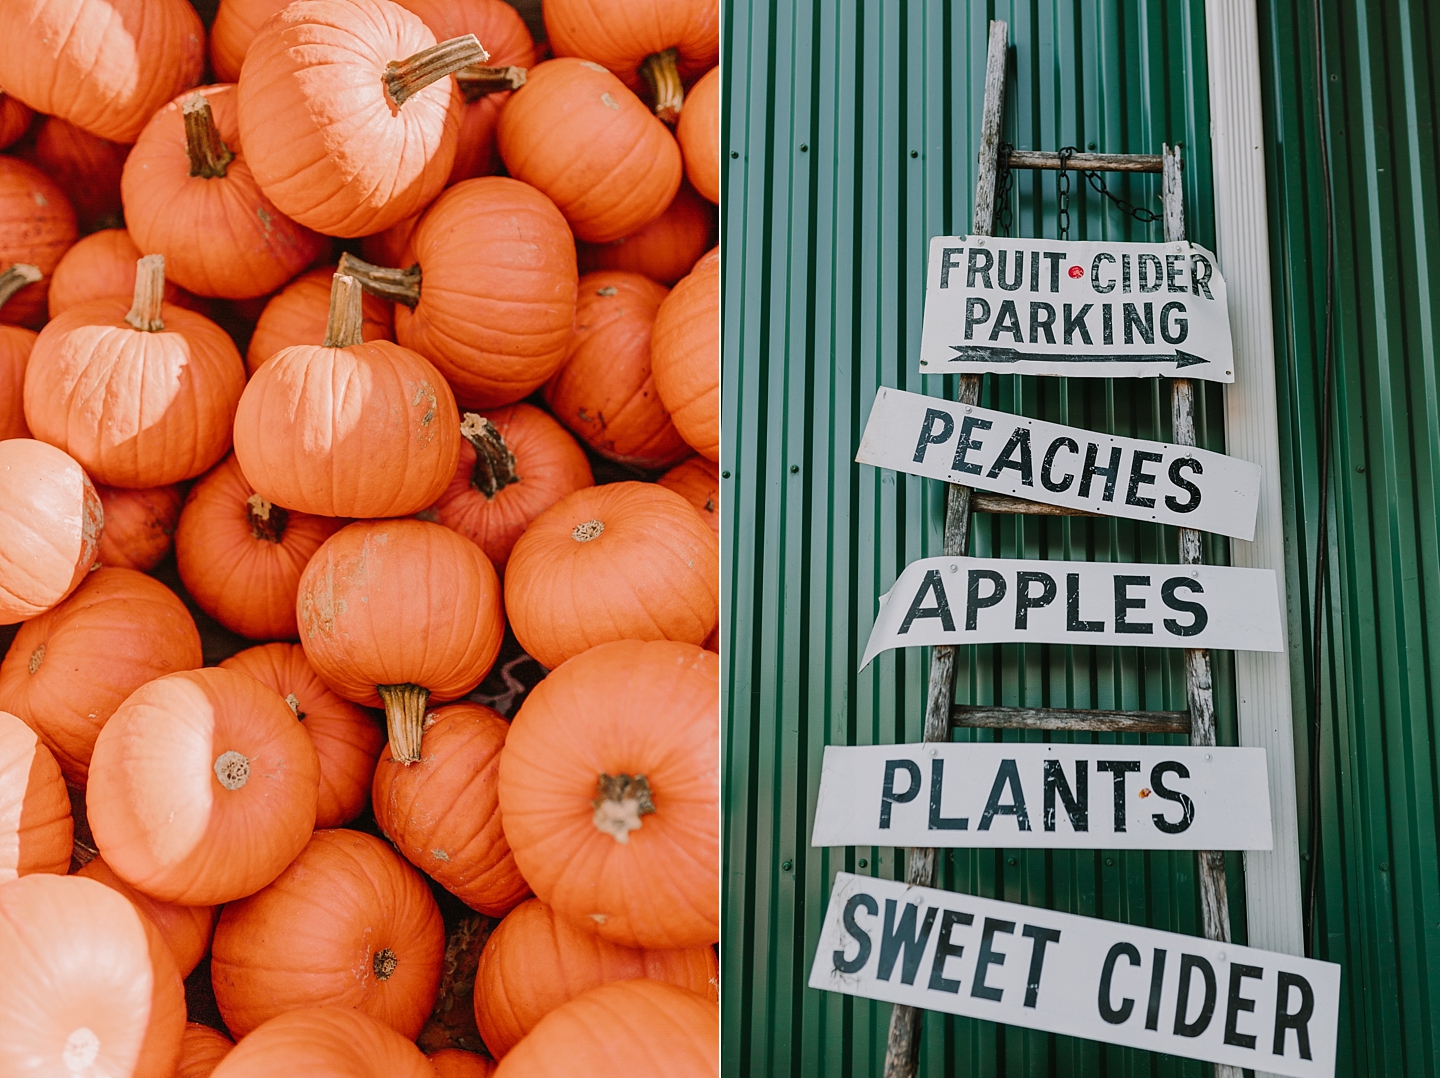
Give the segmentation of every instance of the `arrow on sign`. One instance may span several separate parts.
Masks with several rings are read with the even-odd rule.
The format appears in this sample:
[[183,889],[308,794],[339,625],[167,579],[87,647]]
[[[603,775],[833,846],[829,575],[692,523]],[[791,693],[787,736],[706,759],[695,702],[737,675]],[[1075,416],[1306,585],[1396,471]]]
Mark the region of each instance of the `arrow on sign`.
[[1166,363],[1173,361],[1176,368],[1180,369],[1200,364],[1207,364],[1211,361],[1203,357],[1177,349],[1173,353],[1151,354],[1059,355],[1045,353],[1029,353],[1010,348],[994,348],[959,345],[949,345],[958,354],[951,359],[976,362],[1011,363],[1030,361],[1065,363]]

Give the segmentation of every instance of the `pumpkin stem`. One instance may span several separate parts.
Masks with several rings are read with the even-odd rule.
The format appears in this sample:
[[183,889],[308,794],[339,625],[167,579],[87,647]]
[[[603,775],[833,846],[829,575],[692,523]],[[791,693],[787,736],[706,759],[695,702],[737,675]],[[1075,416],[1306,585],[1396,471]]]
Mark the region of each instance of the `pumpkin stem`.
[[598,796],[592,801],[594,826],[599,830],[610,835],[620,844],[628,844],[630,832],[641,828],[643,816],[656,812],[648,782],[644,775],[621,774],[617,776],[602,773],[598,778],[597,786]]
[[43,642],[34,651],[28,662],[28,669],[30,674],[35,674],[43,663],[46,653],[46,646]]
[[24,263],[15,263],[0,274],[0,306],[4,305],[14,294],[27,285],[41,280],[43,275],[35,265]]
[[604,523],[596,519],[591,519],[576,526],[572,531],[572,537],[575,541],[583,543],[592,541],[605,531]]
[[381,81],[397,110],[410,97],[431,84],[470,65],[482,64],[489,59],[489,54],[480,44],[474,34],[467,34],[438,44],[413,55],[405,60],[388,62]]
[[253,535],[256,539],[267,540],[273,543],[280,543],[288,522],[288,511],[281,507],[274,505],[257,493],[250,496],[246,504],[247,515]]
[[147,332],[163,332],[162,308],[165,278],[165,263],[163,254],[146,255],[138,260],[132,307],[124,320],[136,330]]
[[208,100],[196,92],[184,101],[181,109],[185,127],[187,152],[190,160],[189,175],[193,177],[216,178],[224,177],[233,155],[226,146],[215,123],[211,106]]
[[413,684],[401,684],[377,686],[377,692],[385,706],[392,759],[404,766],[419,761],[425,713],[430,690]]
[[241,753],[232,750],[228,750],[218,756],[213,766],[218,780],[225,789],[232,791],[241,789],[247,783],[251,768],[250,760]]
[[340,271],[333,278],[324,348],[349,348],[363,343],[363,329],[362,288],[360,282]]
[[394,973],[398,965],[398,958],[392,949],[387,947],[375,952],[372,961],[372,968],[377,979],[383,982],[388,980]]
[[460,426],[460,432],[475,449],[476,458],[471,480],[472,487],[490,499],[507,486],[521,480],[516,471],[517,460],[493,422],[472,412],[466,412]]
[[517,90],[527,82],[527,68],[514,66],[492,67],[470,64],[456,73],[456,80],[466,101],[472,103],[491,93]]
[[346,252],[340,257],[339,272],[355,278],[365,290],[382,299],[403,304],[413,309],[417,306],[420,296],[422,272],[418,264],[402,270],[377,266]]
[[669,48],[646,57],[639,67],[639,75],[649,89],[654,114],[665,123],[673,125],[677,122],[684,103],[684,88],[677,67],[678,53],[675,48]]
[[300,703],[295,693],[290,693],[285,696],[285,701],[299,721],[303,721],[306,716],[300,709]]

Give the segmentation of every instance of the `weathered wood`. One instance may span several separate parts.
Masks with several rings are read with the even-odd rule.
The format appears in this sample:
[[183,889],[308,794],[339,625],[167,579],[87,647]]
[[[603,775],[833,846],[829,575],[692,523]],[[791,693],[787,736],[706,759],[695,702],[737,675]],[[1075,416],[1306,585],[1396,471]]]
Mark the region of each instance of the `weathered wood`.
[[989,25],[989,34],[980,141],[977,158],[978,166],[971,234],[978,235],[991,235],[993,231],[996,164],[1003,113],[1004,78],[1009,26],[1002,21],[992,20]]
[[1036,502],[1008,495],[977,490],[972,493],[970,500],[971,512],[983,512],[995,514],[1092,517],[1100,517],[1101,514],[1081,509]]
[[[1067,168],[1085,171],[1156,173],[1162,172],[1162,155],[1146,154],[1132,154],[1074,153],[1067,158]],[[1017,149],[1010,152],[1009,161],[1011,169],[1035,169],[1058,170],[1060,166],[1060,153]]]
[[1039,730],[1091,732],[1189,734],[1191,730],[1190,714],[1185,711],[1136,712],[1078,709],[1032,708],[976,705],[953,705],[951,724],[956,728],[1030,729]]

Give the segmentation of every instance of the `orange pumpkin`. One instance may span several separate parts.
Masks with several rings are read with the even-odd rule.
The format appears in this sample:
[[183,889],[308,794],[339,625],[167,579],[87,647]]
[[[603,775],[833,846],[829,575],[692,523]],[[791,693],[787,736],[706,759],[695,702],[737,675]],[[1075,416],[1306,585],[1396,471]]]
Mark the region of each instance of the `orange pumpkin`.
[[33,145],[24,156],[58,183],[75,210],[80,228],[88,232],[98,225],[118,223],[122,210],[120,187],[121,174],[130,147],[92,134],[58,117],[46,117],[36,129]]
[[15,716],[0,710],[0,882],[37,872],[64,874],[68,871],[73,839],[73,823],[70,802],[61,771],[52,754],[25,723]]
[[677,194],[664,213],[632,235],[604,244],[579,243],[579,263],[581,272],[587,274],[601,270],[619,270],[640,274],[670,287],[690,272],[695,262],[714,244],[716,210],[703,200],[689,183],[682,182]]
[[33,111],[13,97],[0,90],[0,149],[6,148],[18,140],[27,132],[34,115]]
[[269,17],[286,7],[290,0],[220,0],[210,32],[209,48],[212,68],[218,81],[233,82],[238,80],[245,56],[259,29]]
[[10,624],[35,617],[59,603],[78,586],[95,561],[103,527],[103,513],[98,495],[79,464],[61,450],[45,443],[25,438],[0,440],[0,624]]
[[649,951],[618,946],[575,926],[538,899],[531,899],[510,912],[487,940],[480,959],[474,996],[477,1025],[489,1051],[501,1059],[550,1012],[596,985],[646,977],[684,988],[718,1002],[718,965],[714,949],[706,946],[674,950]]
[[[300,345],[310,345],[324,339],[327,327],[334,270],[326,265],[300,275],[268,301],[257,321],[249,343],[246,359],[248,373],[252,375],[268,359],[284,349]],[[392,304],[367,293],[362,299],[362,341],[394,340]]]
[[286,510],[255,493],[232,454],[193,486],[186,500],[175,535],[177,569],[186,589],[204,611],[233,632],[255,640],[296,639],[295,600],[300,576],[308,560],[326,539],[344,525],[344,521]]
[[530,70],[526,85],[516,92],[501,115],[497,128],[497,145],[510,175],[537,188],[558,205],[578,239],[602,244],[632,234],[660,216],[674,199],[683,173],[680,152],[672,135],[614,75],[589,60],[566,58],[546,62]]
[[545,387],[545,400],[556,416],[599,455],[642,469],[667,468],[691,452],[676,430],[656,391],[651,374],[651,333],[655,315],[668,290],[636,272],[600,271],[581,278],[574,330],[564,364]]
[[276,1075],[304,1075],[308,1078],[435,1078],[435,1071],[417,1047],[389,1027],[352,1008],[333,1006],[292,1010],[271,1020],[247,1037],[216,1067],[213,1078],[272,1078]]
[[711,460],[719,460],[719,376],[720,372],[719,253],[717,247],[700,259],[690,274],[677,284],[656,315],[652,341],[652,366],[657,390],[680,434],[697,452]]
[[200,668],[203,661],[200,634],[182,601],[162,583],[140,572],[124,568],[100,568],[91,573],[66,601],[22,626],[0,666],[0,706],[26,720],[54,753],[68,781],[83,787],[97,737],[106,723],[132,692],[154,679],[173,672]]
[[[52,274],[48,296],[49,317],[53,319],[70,308],[90,300],[113,297],[129,299],[134,295],[138,261],[143,256],[126,230],[117,228],[100,230],[82,238],[67,250]],[[166,279],[164,283],[163,301],[205,314],[209,305]]]
[[286,218],[263,194],[253,176],[239,138],[235,85],[221,84],[189,91],[157,112],[146,125],[125,164],[122,188],[126,224],[136,243],[145,251],[165,255],[168,277],[198,295],[242,299],[272,293],[313,262],[325,246],[324,238]]
[[0,885],[0,953],[13,958],[0,982],[0,1075],[132,1075],[136,1078],[172,1078],[179,1058],[186,1017],[184,990],[170,950],[156,928],[124,897],[94,880],[37,873]]
[[593,476],[585,453],[553,418],[533,406],[523,403],[488,412],[484,417],[467,411],[460,426],[464,440],[455,477],[432,509],[434,520],[476,543],[501,572],[514,545],[534,517],[571,492],[593,485]]
[[375,772],[372,801],[379,828],[409,861],[472,908],[491,916],[501,916],[530,893],[506,844],[498,809],[497,786],[499,759],[510,724],[497,712],[478,704],[458,703],[426,714],[419,763],[404,765],[384,753]]
[[333,236],[360,236],[379,231],[422,209],[441,192],[454,162],[462,100],[450,74],[487,56],[472,34],[439,44],[420,19],[387,0],[297,0],[262,25],[246,54],[239,81],[239,137],[260,187],[280,210],[299,223]]
[[135,889],[115,874],[102,858],[97,856],[80,868],[77,874],[101,883],[125,896],[155,925],[171,950],[182,978],[188,977],[209,949],[217,914],[214,906],[183,906],[156,900]]
[[502,1061],[495,1078],[563,1078],[579,1074],[638,1073],[660,1072],[692,1078],[719,1076],[719,1007],[690,991],[643,978],[607,984],[591,989],[552,1012]]
[[130,489],[101,486],[96,487],[104,512],[105,527],[98,552],[98,560],[101,565],[147,572],[155,568],[170,550],[181,510],[182,496],[177,486],[169,485],[145,489]]
[[[447,185],[466,179],[496,173],[500,163],[494,147],[494,128],[499,114],[510,96],[508,86],[535,62],[534,40],[517,10],[504,0],[397,0],[402,6],[422,19],[438,40],[443,41],[473,33],[489,54],[485,69],[468,68],[457,73],[457,81],[466,104],[462,107],[456,154]],[[520,75],[506,75],[506,68],[521,68]],[[503,86],[507,89],[491,90],[491,86]]]
[[[75,213],[58,184],[34,166],[13,157],[0,156],[0,269],[6,269],[18,262],[32,265],[40,271],[41,277],[15,291],[0,310],[0,322],[37,327],[44,322],[49,278],[63,255],[76,240],[78,233]],[[0,5],[0,24],[10,9],[10,5]],[[1,53],[13,56],[13,47],[7,46]]]
[[198,81],[204,64],[205,31],[197,12],[184,0],[7,0],[0,8],[0,40],[7,44],[0,58],[0,86],[38,112],[59,116],[94,135],[120,143],[133,143],[147,120],[163,104]]
[[718,613],[718,545],[714,535],[680,496],[653,483],[623,482],[588,488],[569,495],[536,518],[516,545],[506,566],[505,603],[512,628],[523,649],[543,665],[552,669],[578,653],[613,640],[677,640],[699,645],[714,627]]
[[272,643],[247,649],[220,662],[220,667],[248,674],[284,698],[311,737],[319,761],[319,794],[316,817],[316,827],[336,827],[360,815],[368,802],[371,783],[385,739],[382,729],[364,710],[338,696],[321,681],[298,644]]
[[318,763],[312,742],[282,698],[249,676],[216,667],[167,675],[141,686],[115,713],[97,738],[87,790],[87,814],[98,850],[121,879],[154,898],[189,905],[217,905],[252,894],[276,878],[303,848],[313,829],[318,785]]
[[[25,421],[23,406],[23,386],[25,373],[36,336],[33,331],[21,327],[0,324],[0,440],[11,438],[30,438],[30,432]],[[0,273],[0,308],[19,290],[39,279],[39,270],[31,264],[17,263]]]
[[600,63],[621,78],[630,89],[643,94],[653,103],[655,113],[667,122],[674,124],[685,102],[683,87],[719,61],[719,0],[630,0],[621,6],[605,0],[546,0],[543,10],[549,40],[556,56],[582,56]]
[[385,270],[342,255],[341,272],[352,273],[372,291],[396,300],[396,340],[435,362],[465,407],[491,407],[519,400],[545,381],[562,362],[575,315],[576,266],[573,238],[562,216],[548,198],[525,184],[500,176],[463,181],[445,192],[419,220],[400,263],[409,270]]
[[428,1059],[438,1078],[493,1078],[496,1066],[494,1061],[483,1055],[458,1049],[444,1049],[429,1054]]
[[705,74],[690,90],[676,130],[676,136],[682,151],[687,176],[694,187],[703,197],[718,205],[720,198],[719,168],[720,164],[719,129],[720,101],[720,74],[718,65]]
[[235,1048],[234,1043],[220,1032],[199,1023],[188,1022],[183,1036],[181,1056],[175,1078],[208,1078],[221,1061]]
[[577,926],[623,946],[659,949],[702,946],[717,941],[719,933],[719,661],[715,655],[689,643],[625,640],[596,647],[557,668],[529,694],[513,722],[500,765],[500,807],[506,835],[522,872],[539,898]]
[[138,262],[134,300],[127,313],[124,299],[99,299],[71,308],[48,324],[37,339],[26,374],[25,393],[26,420],[36,436],[69,451],[100,483],[137,488],[161,486],[198,475],[216,464],[230,448],[230,429],[244,384],[244,366],[230,337],[210,319],[162,301],[165,260],[153,254]]
[[477,546],[442,526],[416,520],[361,521],[343,529],[324,543],[302,575],[296,606],[305,654],[321,678],[340,695],[359,704],[386,706],[391,756],[403,763],[417,762],[427,701],[449,702],[475,689],[493,665],[503,637],[504,624],[498,580],[490,562]]
[[659,484],[679,494],[692,504],[718,537],[720,524],[719,501],[719,480],[718,467],[715,462],[697,456],[689,458],[658,479]]
[[384,517],[414,513],[432,504],[453,477],[459,451],[459,417],[449,385],[423,356],[387,341],[363,342],[361,288],[353,278],[336,274],[334,280],[325,343],[288,347],[262,364],[246,387],[235,418],[235,454],[246,479],[264,499],[289,509],[321,516]]
[[353,1008],[384,1023],[411,1040],[418,1036],[437,998],[446,936],[439,909],[422,877],[378,838],[358,832],[339,829],[317,831],[291,864],[273,883],[246,899],[227,904],[216,929],[211,968],[216,1001],[229,1029],[243,1038],[274,1016],[299,1008],[336,1005]]

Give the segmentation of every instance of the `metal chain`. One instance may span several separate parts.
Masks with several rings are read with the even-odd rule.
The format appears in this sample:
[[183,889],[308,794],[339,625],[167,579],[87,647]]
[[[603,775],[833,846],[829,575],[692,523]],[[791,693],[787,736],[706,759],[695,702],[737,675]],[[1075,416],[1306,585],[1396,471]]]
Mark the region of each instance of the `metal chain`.
[[1161,219],[1161,214],[1142,207],[1137,207],[1122,197],[1108,191],[1104,180],[1100,173],[1087,170],[1084,174],[1091,187],[1100,194],[1111,201],[1116,207],[1140,223],[1147,224]]
[[1010,166],[1010,156],[1013,146],[1007,142],[1001,142],[997,149],[997,175],[994,224],[992,234],[1009,236],[1013,221],[1011,198],[1014,179]]
[[1069,221],[1069,197],[1070,191],[1069,158],[1078,151],[1074,146],[1067,146],[1059,151],[1059,168],[1056,182],[1059,231],[1059,239],[1064,240],[1068,239]]
[[[995,234],[1009,236],[1013,222],[1012,192],[1014,185],[1014,174],[1009,163],[1013,145],[1007,142],[998,145],[994,230]],[[1069,204],[1071,189],[1069,159],[1080,152],[1076,146],[1066,146],[1059,151],[1059,165],[1056,181],[1059,239],[1068,239],[1070,220]],[[1081,173],[1092,188],[1128,216],[1140,223],[1148,224],[1162,219],[1162,214],[1143,207],[1138,207],[1123,197],[1109,191],[1102,174],[1093,170],[1085,170]]]

